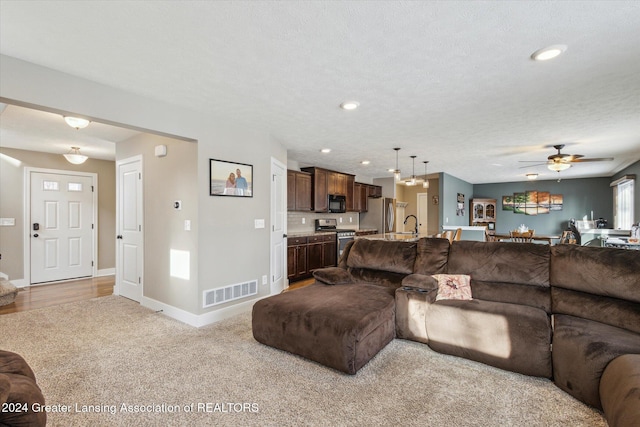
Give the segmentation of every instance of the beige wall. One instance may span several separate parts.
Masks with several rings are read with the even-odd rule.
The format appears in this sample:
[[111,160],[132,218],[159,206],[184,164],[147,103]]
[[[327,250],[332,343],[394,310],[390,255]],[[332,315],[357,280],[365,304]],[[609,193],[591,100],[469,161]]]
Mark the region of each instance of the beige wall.
[[63,156],[59,155],[7,148],[0,148],[0,218],[15,218],[15,226],[0,226],[0,252],[2,256],[0,263],[0,270],[9,276],[11,280],[24,279],[24,168],[28,167],[96,173],[98,177],[98,253],[97,266],[98,270],[115,268],[115,163],[112,161],[89,159],[82,165],[73,165],[66,161]]
[[[143,296],[192,312],[197,311],[198,305],[197,268],[198,255],[197,186],[197,143],[177,140],[149,134],[142,134],[119,143],[116,147],[116,158],[120,160],[138,155],[142,155],[144,211],[144,248],[145,254]],[[171,250],[189,253],[189,280],[172,276],[170,270]],[[155,157],[154,148],[158,145],[167,145],[167,157]],[[184,220],[191,220],[191,231],[184,231]],[[175,210],[173,206],[176,199],[182,202],[182,210]]]
[[[429,189],[424,189],[421,184],[416,186],[396,185],[396,200],[409,203],[405,208],[405,217],[409,215],[417,215],[417,194],[422,193],[428,193],[429,197],[427,231],[430,234],[435,234],[439,232],[438,222],[439,218],[438,209],[438,205],[433,204],[433,196],[439,196],[439,190],[438,188],[439,178],[429,178]],[[413,220],[409,221],[407,231],[410,231],[413,226]],[[398,225],[401,226],[405,218],[398,218]]]

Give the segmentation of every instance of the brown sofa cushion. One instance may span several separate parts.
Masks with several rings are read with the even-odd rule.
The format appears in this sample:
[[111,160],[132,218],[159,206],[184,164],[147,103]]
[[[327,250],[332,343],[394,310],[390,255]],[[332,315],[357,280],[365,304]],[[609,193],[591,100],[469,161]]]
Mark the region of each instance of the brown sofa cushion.
[[4,412],[0,411],[0,425],[15,426],[45,426],[46,422],[46,411],[36,412],[31,409],[34,404],[45,405],[45,400],[40,389],[36,383],[34,374],[32,370],[25,360],[18,354],[6,351],[0,350],[0,402],[22,404],[26,403],[29,410],[25,412]]
[[350,250],[346,265],[350,268],[365,269],[404,274],[412,274],[416,256],[416,242],[373,240],[361,238],[362,239],[356,239]]
[[327,268],[318,269],[313,271],[313,277],[318,281],[328,285],[339,285],[352,284],[353,280],[351,274],[346,270],[342,268],[338,267],[329,267]]
[[456,300],[444,300],[430,304],[426,311],[425,318],[428,344],[433,350],[473,360],[503,369],[524,374],[549,378],[552,374],[550,345],[551,341],[551,326],[549,317],[545,311],[532,307],[474,299],[466,301]]
[[607,297],[555,287],[551,288],[553,313],[558,314],[565,314],[592,320],[625,329],[640,334],[640,304],[635,303],[616,298]]
[[640,303],[640,253],[636,251],[611,248],[600,248],[571,245],[556,245],[551,248],[550,278],[552,286],[555,286],[598,295],[623,299]]
[[586,319],[565,315],[554,315],[553,362],[554,381],[558,387],[585,403],[601,409],[601,402],[599,394],[599,384],[603,371],[610,361],[621,355],[633,353],[640,353],[640,335],[626,330]]
[[353,375],[372,358],[395,337],[395,299],[386,288],[365,284],[355,284],[347,286],[327,286],[317,283],[300,289],[283,293],[260,300],[254,304],[252,318],[253,337],[261,343],[299,355],[327,366]]
[[436,279],[431,275],[416,274],[412,274],[404,277],[402,281],[402,286],[407,287],[434,290],[438,290],[438,283]]
[[414,273],[426,275],[439,274],[447,273],[447,266],[450,244],[448,239],[434,238],[421,238],[417,244],[417,253],[414,266]]
[[471,284],[472,292],[474,298],[483,300],[516,304],[529,306],[542,309],[547,313],[551,313],[552,306],[550,289],[546,287],[535,286],[507,283],[475,281],[472,276]]
[[628,354],[616,358],[607,365],[600,381],[599,390],[603,408],[609,426],[614,427],[635,427],[640,426],[640,354]]
[[511,283],[545,287],[549,287],[549,264],[550,254],[548,245],[528,243],[495,242],[455,241],[451,246],[449,253],[448,268],[448,274],[467,274],[477,281]]

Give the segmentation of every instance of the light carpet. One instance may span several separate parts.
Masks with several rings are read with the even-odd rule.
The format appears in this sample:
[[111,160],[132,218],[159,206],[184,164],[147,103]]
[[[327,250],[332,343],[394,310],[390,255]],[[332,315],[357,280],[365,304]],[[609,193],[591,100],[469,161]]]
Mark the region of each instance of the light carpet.
[[349,376],[296,356],[260,344],[252,338],[250,314],[244,314],[197,330],[121,297],[110,296],[87,301],[0,316],[0,348],[21,354],[33,368],[50,409],[70,409],[68,413],[48,412],[48,426],[208,425],[225,426],[277,425],[282,426],[369,426],[373,425],[474,426],[607,426],[601,413],[581,403],[557,388],[548,380],[515,374],[463,359],[436,353],[423,344],[396,339],[354,376]]

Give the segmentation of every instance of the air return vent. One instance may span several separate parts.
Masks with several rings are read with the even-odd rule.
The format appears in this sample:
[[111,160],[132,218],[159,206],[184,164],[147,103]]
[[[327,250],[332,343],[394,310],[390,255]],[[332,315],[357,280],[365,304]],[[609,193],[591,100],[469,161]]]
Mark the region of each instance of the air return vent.
[[254,295],[256,295],[258,291],[258,284],[257,280],[253,280],[246,282],[227,286],[220,288],[207,290],[203,292],[203,308],[205,308],[227,302]]

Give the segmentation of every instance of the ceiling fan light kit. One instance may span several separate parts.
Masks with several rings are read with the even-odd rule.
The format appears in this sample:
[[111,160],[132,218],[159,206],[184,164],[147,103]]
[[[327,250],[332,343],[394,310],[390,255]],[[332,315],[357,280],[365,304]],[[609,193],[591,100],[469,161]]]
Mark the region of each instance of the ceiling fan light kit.
[[547,165],[548,169],[558,172],[563,171],[570,168],[571,166],[569,163],[555,162]]
[[[580,154],[576,154],[572,155],[563,153],[560,151],[566,146],[563,144],[553,145],[557,152],[558,153],[548,156],[547,161],[537,163],[537,161],[520,161],[523,162],[532,162],[537,164],[522,167],[528,167],[546,165],[549,170],[557,172],[565,171],[571,167],[573,163],[610,161],[614,158],[584,158],[584,156]],[[529,179],[529,174],[526,175]]]

